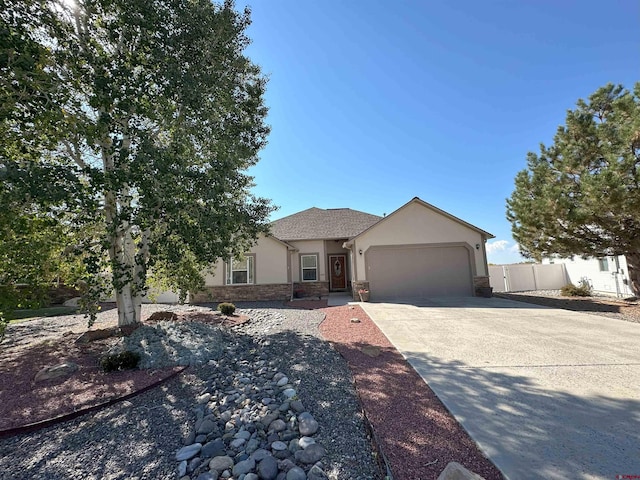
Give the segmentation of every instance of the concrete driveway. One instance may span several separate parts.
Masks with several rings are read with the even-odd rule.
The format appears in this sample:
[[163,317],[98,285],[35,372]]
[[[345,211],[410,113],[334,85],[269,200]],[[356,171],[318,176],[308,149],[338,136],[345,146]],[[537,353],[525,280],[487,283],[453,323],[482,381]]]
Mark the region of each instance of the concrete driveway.
[[428,384],[494,463],[509,479],[597,479],[640,478],[640,324],[587,314],[543,307],[496,298],[449,298],[445,299],[427,299],[419,304],[385,303],[361,304],[367,313]]

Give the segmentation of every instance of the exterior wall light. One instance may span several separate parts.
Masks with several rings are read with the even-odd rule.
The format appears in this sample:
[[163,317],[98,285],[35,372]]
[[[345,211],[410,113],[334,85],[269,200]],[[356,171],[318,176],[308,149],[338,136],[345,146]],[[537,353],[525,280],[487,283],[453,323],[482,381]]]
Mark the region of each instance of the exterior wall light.
[[478,251],[480,248],[480,244],[476,244],[475,247]]
[[362,255],[363,253],[362,249],[359,249],[359,254]]

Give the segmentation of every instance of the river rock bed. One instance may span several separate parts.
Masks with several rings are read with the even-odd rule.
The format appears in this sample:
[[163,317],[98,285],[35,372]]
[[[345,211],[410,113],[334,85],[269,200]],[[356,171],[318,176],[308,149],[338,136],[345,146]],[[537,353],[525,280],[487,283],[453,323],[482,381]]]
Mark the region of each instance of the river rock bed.
[[[232,329],[237,336],[228,345],[224,354],[208,362],[207,369],[212,372],[206,380],[206,386],[195,399],[194,422],[183,439],[184,446],[176,452],[177,477],[183,480],[320,480],[330,478],[343,478],[345,462],[354,464],[348,478],[379,478],[379,473],[362,421],[341,416],[339,411],[326,410],[326,406],[338,406],[346,400],[354,400],[351,389],[335,392],[330,388],[308,392],[310,376],[323,369],[322,364],[312,368],[308,362],[311,353],[317,361],[324,357],[334,357],[328,363],[343,363],[334,350],[314,335],[324,316],[321,312],[295,311],[298,316],[297,335],[293,334],[291,321],[292,311],[258,308],[245,308],[241,313],[250,317],[250,321]],[[326,405],[320,411],[319,422],[304,402],[310,392],[310,405]],[[357,428],[360,446],[353,445],[353,427]],[[351,445],[341,447],[341,442],[350,438]],[[317,378],[316,384],[322,387],[323,381]],[[320,356],[319,347],[324,351]]]
[[197,400],[198,406],[194,408],[196,422],[184,441],[186,445],[177,452],[178,476],[183,480],[216,480],[220,478],[232,478],[240,480],[273,480],[277,479],[298,480],[312,479],[319,480],[328,478],[323,470],[321,461],[327,452],[313,437],[320,425],[305,408],[289,378],[275,367],[275,363],[254,351],[252,360],[228,361],[239,353],[233,348],[223,360],[211,362],[217,372],[208,379],[207,386]]
[[[331,345],[321,338],[318,327],[325,317],[323,311],[287,308],[277,301],[237,305],[239,313],[249,316],[249,322],[225,329],[205,324],[210,330],[199,330],[201,324],[185,334],[171,334],[172,354],[166,356],[167,361],[191,365],[186,371],[168,383],[90,415],[0,440],[0,479],[39,478],[62,480],[70,478],[111,479],[205,480],[212,479],[248,480],[273,477],[280,480],[328,478],[332,480],[379,480],[383,478],[347,364]],[[70,324],[82,325],[82,318],[68,317],[64,319],[47,319],[25,322],[27,334],[16,337],[24,341],[46,334],[53,338],[68,330]],[[194,306],[144,305],[143,317],[155,311],[169,310],[177,313],[193,311]],[[98,326],[116,321],[116,310],[99,313]],[[157,361],[162,342],[145,347]],[[199,313],[211,311],[211,306],[196,306]],[[299,429],[304,422],[311,425],[310,430]],[[187,329],[198,323],[188,322]]]

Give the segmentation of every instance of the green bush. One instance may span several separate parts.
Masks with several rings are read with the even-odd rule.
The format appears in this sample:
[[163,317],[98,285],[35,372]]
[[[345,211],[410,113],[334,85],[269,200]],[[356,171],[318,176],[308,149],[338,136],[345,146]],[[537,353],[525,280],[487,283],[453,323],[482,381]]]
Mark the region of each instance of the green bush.
[[100,366],[105,372],[109,372],[129,369],[133,369],[137,367],[141,359],[140,355],[138,353],[130,351],[125,351],[115,354],[104,355],[100,360]]
[[587,281],[581,281],[579,286],[570,283],[561,288],[561,294],[564,296],[581,296],[585,297],[587,296],[591,296],[591,288]]
[[218,310],[224,315],[230,316],[231,315],[235,312],[236,308],[234,304],[232,303],[220,303],[218,306]]

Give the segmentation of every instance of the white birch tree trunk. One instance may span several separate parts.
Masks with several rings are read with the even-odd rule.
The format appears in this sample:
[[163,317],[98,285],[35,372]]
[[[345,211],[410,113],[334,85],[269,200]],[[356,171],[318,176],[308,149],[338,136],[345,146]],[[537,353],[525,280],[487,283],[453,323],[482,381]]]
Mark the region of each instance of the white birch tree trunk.
[[140,323],[141,315],[141,307],[142,299],[141,295],[134,295],[130,284],[124,286],[120,292],[116,291],[116,301],[118,312],[118,325],[121,327]]
[[[131,226],[128,222],[118,218],[118,211],[130,207],[130,194],[128,186],[124,184],[119,192],[119,198],[116,191],[108,189],[104,192],[105,205],[104,210],[107,227],[110,231],[108,251],[112,266],[113,283],[115,290],[116,303],[118,312],[118,323],[119,327],[137,324],[141,322],[142,286],[144,282],[144,265],[138,265],[141,261],[146,262],[148,255],[148,231],[144,232],[141,244],[144,250],[136,261],[137,248],[133,239],[133,232]],[[103,163],[105,172],[114,170],[114,162],[111,139],[107,136],[102,140],[101,145]],[[126,138],[125,147],[129,147],[129,142]]]
[[124,283],[120,291],[116,291],[116,300],[118,311],[118,326],[124,326],[133,325],[141,322],[141,310],[142,298],[140,285],[142,280],[137,275],[145,270],[136,263],[136,247],[132,237],[131,227],[125,223],[119,242],[121,246],[117,260],[120,266],[120,270],[116,273],[122,277],[115,280],[119,283]]

